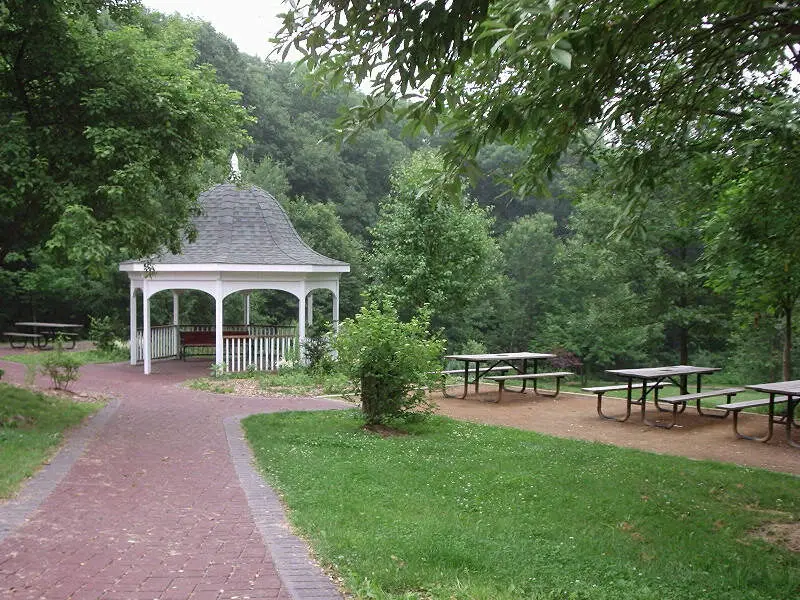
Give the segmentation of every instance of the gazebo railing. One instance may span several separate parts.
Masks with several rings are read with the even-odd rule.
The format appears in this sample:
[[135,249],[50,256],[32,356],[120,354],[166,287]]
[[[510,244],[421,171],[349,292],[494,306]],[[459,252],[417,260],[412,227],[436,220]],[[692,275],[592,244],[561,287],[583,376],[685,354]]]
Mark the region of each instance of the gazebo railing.
[[[151,326],[150,344],[151,359],[161,359],[174,357],[178,357],[178,327],[174,325],[167,325],[165,326]],[[141,363],[144,359],[144,350],[143,346],[144,334],[143,329],[138,329],[136,336],[137,361]]]
[[291,354],[296,353],[297,345],[297,337],[293,335],[272,335],[252,336],[245,337],[223,337],[223,362],[225,366],[226,372],[244,372],[249,370],[262,371],[272,371],[277,369],[281,361]]
[[[265,371],[276,370],[281,362],[291,354],[297,354],[297,328],[293,326],[259,325],[225,325],[223,339],[223,360],[226,372],[243,372],[248,370]],[[180,332],[214,331],[214,325],[171,325],[151,327],[150,346],[152,359],[173,358],[179,356]],[[137,350],[137,361],[144,361],[143,338],[143,330],[139,329],[136,336]],[[190,348],[189,356],[199,354],[202,349]],[[240,332],[247,336],[235,335]],[[210,352],[213,356],[213,347]]]

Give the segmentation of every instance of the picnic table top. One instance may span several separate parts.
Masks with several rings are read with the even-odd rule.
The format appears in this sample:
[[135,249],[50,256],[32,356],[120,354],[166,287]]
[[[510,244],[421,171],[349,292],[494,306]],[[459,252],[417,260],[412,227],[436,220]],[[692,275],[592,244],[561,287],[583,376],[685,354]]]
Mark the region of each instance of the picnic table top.
[[486,362],[496,360],[512,360],[539,359],[554,358],[555,354],[528,352],[512,352],[510,353],[495,353],[473,354],[453,355],[445,356],[445,359],[462,361],[467,362]]
[[38,322],[16,322],[15,325],[22,327],[38,327],[61,328],[67,329],[70,328],[81,328],[84,326],[80,324],[66,323],[60,323]]
[[796,396],[800,395],[800,380],[791,380],[789,381],[775,382],[749,385],[745,385],[746,388],[765,393],[776,393],[789,396]]
[[673,376],[697,374],[709,374],[721,370],[720,368],[710,367],[700,367],[688,365],[676,365],[672,366],[624,369],[611,369],[606,372],[624,377],[647,379]]

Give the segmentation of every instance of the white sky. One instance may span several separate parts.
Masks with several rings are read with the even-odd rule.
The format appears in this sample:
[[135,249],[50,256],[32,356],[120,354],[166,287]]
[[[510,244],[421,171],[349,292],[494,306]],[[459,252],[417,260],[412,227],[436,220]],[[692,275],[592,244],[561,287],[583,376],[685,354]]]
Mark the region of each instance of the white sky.
[[[217,31],[230,38],[238,47],[240,51],[248,54],[266,58],[274,46],[267,41],[279,30],[281,22],[276,16],[288,9],[288,2],[285,6],[282,0],[143,0],[143,4],[149,8],[167,14],[179,13],[187,17],[194,17],[210,22]],[[280,61],[280,56],[275,54],[270,59]]]

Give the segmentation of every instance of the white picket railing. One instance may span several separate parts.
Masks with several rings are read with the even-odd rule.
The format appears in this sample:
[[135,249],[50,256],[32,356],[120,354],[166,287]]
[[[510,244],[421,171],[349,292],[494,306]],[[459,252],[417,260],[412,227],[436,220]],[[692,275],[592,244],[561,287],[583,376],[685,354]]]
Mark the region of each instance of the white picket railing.
[[[250,369],[258,371],[269,371],[276,370],[280,362],[291,353],[296,354],[298,341],[296,328],[291,326],[235,325],[225,325],[225,333],[238,332],[246,333],[248,337],[230,336],[223,336],[223,360],[226,372],[243,372]],[[180,326],[169,325],[151,327],[150,347],[151,351],[151,359],[160,359],[177,357],[179,348],[179,331],[214,331],[214,325],[190,325]],[[136,336],[137,352],[137,361],[142,362],[144,358],[143,339],[143,330],[139,329]]]
[[[178,327],[174,325],[168,325],[166,326],[157,326],[151,327],[150,346],[151,359],[160,359],[174,357],[178,357]],[[140,362],[144,360],[144,351],[143,344],[144,334],[142,329],[138,329],[136,338],[137,360]]]
[[297,338],[293,335],[280,335],[254,336],[245,337],[223,337],[223,362],[225,366],[226,372],[243,372],[248,370],[265,371],[272,371],[277,369],[280,362],[289,354],[296,351],[297,345]]

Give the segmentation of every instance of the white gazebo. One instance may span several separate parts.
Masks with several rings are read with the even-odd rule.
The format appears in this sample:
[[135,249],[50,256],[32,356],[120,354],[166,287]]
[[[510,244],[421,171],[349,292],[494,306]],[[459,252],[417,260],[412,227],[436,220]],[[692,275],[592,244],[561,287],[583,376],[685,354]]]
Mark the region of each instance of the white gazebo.
[[[302,241],[280,204],[268,193],[258,187],[241,187],[230,183],[216,186],[198,196],[202,213],[193,220],[198,235],[194,243],[185,243],[181,254],[165,254],[145,259],[126,261],[120,264],[120,270],[127,273],[130,280],[130,323],[131,365],[143,360],[145,374],[150,374],[152,358],[177,355],[180,351],[178,338],[179,290],[199,290],[207,293],[215,300],[214,338],[215,364],[225,364],[230,370],[244,370],[233,368],[223,345],[223,300],[232,293],[244,293],[245,324],[249,324],[249,290],[280,290],[293,294],[299,301],[296,338],[302,341],[305,337],[306,326],[311,320],[314,290],[327,289],[333,294],[333,324],[339,321],[339,287],[341,274],[349,271],[349,264],[318,254]],[[173,290],[173,324],[164,340],[155,340],[150,320],[150,300],[153,295],[164,290]],[[137,336],[137,289],[143,295],[143,332]],[[153,354],[155,344],[169,346],[168,350]],[[245,337],[254,335],[249,331]]]

